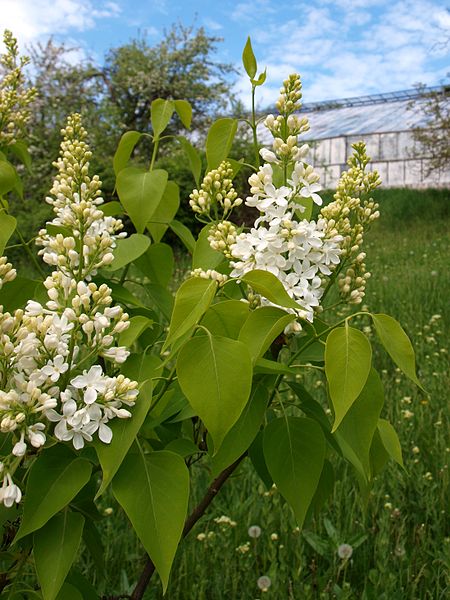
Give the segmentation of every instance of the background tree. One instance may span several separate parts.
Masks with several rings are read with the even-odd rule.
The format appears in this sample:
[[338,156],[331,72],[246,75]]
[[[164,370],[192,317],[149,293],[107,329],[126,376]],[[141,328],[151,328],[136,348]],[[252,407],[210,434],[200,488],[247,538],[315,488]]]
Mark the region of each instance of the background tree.
[[445,170],[450,168],[450,146],[449,142],[450,132],[450,82],[439,90],[431,91],[427,91],[424,85],[419,86],[419,90],[423,93],[420,104],[420,108],[413,102],[411,108],[414,110],[420,110],[424,116],[426,124],[424,127],[416,128],[413,132],[414,141],[420,146],[420,155],[426,154],[429,158],[427,165],[427,176],[431,173]]
[[186,27],[180,24],[172,27],[158,44],[151,47],[145,39],[136,39],[123,46],[111,49],[107,56],[104,71],[104,78],[108,91],[108,98],[115,108],[124,129],[135,129],[146,132],[149,128],[149,117],[151,102],[157,98],[183,99],[189,101],[193,108],[193,121],[197,129],[203,127],[211,120],[212,116],[222,112],[230,104],[231,84],[228,76],[235,71],[232,65],[214,61],[213,57],[221,38],[208,36],[203,28],[194,31],[193,27]]
[[[189,100],[193,107],[193,123],[196,130],[203,132],[214,115],[223,111],[231,102],[231,80],[227,77],[233,73],[233,66],[215,61],[214,57],[220,38],[208,36],[204,29],[174,25],[164,36],[160,42],[152,46],[144,39],[133,40],[108,52],[103,66],[98,67],[88,58],[76,59],[80,49],[56,43],[51,39],[46,43],[35,44],[30,50],[31,66],[30,81],[38,90],[29,127],[34,170],[26,175],[26,193],[23,199],[17,198],[17,212],[25,235],[31,235],[49,216],[49,209],[42,201],[51,185],[53,169],[50,162],[58,156],[60,133],[68,114],[80,112],[90,133],[90,143],[93,150],[92,167],[102,180],[105,198],[110,198],[114,190],[114,177],[112,159],[120,137],[128,129],[150,132],[150,104],[157,97]],[[179,175],[182,186],[192,191],[191,178],[187,169]],[[176,134],[182,125],[175,121],[170,132]],[[136,153],[136,160],[146,150],[145,141]],[[187,202],[187,194],[181,198]]]

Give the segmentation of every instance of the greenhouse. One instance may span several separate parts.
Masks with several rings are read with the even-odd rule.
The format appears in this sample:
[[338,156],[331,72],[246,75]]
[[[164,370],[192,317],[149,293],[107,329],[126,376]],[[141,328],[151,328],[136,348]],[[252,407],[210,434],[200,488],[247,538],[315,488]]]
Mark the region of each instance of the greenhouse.
[[[429,159],[424,151],[414,142],[413,130],[427,125],[424,110],[426,99],[420,90],[413,89],[396,92],[306,104],[301,108],[310,121],[310,130],[302,138],[312,146],[313,162],[325,188],[335,187],[341,173],[346,167],[346,162],[352,151],[351,144],[364,139],[374,169],[379,171],[384,187],[443,188],[450,187],[450,170],[429,173]],[[429,91],[439,91],[445,88],[429,88]]]

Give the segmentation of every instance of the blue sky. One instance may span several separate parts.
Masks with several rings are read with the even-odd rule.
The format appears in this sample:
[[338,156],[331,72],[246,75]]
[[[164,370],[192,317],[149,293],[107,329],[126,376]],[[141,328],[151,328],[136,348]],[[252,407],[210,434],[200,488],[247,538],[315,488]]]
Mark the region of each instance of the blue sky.
[[[251,36],[259,67],[267,67],[268,79],[259,96],[259,105],[264,106],[275,101],[281,81],[290,72],[300,72],[303,79],[305,102],[392,91],[408,88],[419,82],[438,86],[450,69],[450,3],[443,0],[315,0],[311,2],[274,0],[214,1],[149,0],[0,0],[0,26],[12,29],[22,47],[37,41],[45,41],[51,34],[57,41],[65,41],[81,49],[71,57],[74,62],[88,56],[100,64],[108,48],[126,43],[131,37],[146,36],[149,44],[160,41],[163,29],[176,22],[205,27],[208,33],[224,39],[218,46],[217,60],[234,63],[241,70],[240,57],[247,35]],[[236,77],[236,92],[246,102],[248,86],[244,75]]]

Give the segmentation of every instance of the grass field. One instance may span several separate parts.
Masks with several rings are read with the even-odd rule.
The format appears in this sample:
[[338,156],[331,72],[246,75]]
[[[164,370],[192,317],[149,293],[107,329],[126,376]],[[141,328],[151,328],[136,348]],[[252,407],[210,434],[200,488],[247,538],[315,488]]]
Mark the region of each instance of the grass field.
[[[450,449],[448,421],[450,302],[450,280],[448,268],[450,233],[450,195],[445,192],[415,192],[401,190],[378,193],[382,216],[369,235],[366,248],[368,269],[372,272],[365,303],[371,312],[387,312],[400,321],[412,339],[417,355],[419,376],[429,393],[427,398],[407,380],[380,349],[376,350],[375,360],[385,383],[386,403],[383,416],[395,424],[402,444],[405,470],[391,462],[375,483],[366,511],[362,506],[351,468],[340,467],[335,493],[320,517],[300,533],[288,508],[276,490],[267,490],[245,462],[227,484],[204,517],[180,547],[166,598],[173,600],[254,600],[258,598],[288,599],[441,600],[449,597],[448,569],[450,554],[450,532],[448,526],[448,464]],[[111,500],[102,503],[105,516],[101,525],[106,531],[108,543],[105,549],[106,579],[97,585],[107,594],[129,593],[135,576],[141,568],[142,547],[131,535],[124,515]],[[193,503],[208,484],[208,474],[197,469],[195,473],[196,487],[192,491]],[[344,542],[353,546],[353,554],[347,562],[339,558],[336,548]],[[148,600],[162,597],[159,581],[156,576],[145,596]],[[256,582],[262,575],[270,577],[271,585],[264,592]],[[262,530],[259,537],[249,537],[248,528],[255,524]],[[324,388],[321,379],[305,383]],[[372,333],[368,323],[361,323],[369,337]],[[229,519],[215,522],[222,514]]]

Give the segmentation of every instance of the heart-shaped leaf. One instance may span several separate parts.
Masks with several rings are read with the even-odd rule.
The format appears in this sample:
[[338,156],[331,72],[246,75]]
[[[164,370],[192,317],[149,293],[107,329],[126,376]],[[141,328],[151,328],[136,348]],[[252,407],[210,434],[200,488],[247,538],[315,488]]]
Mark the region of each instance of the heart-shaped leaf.
[[127,167],[120,170],[117,176],[116,183],[116,188],[120,201],[134,225],[138,233],[143,233],[147,224],[156,210],[163,196],[166,186],[168,178],[167,171],[160,169],[156,169],[152,171],[148,171],[144,169],[135,167]]

